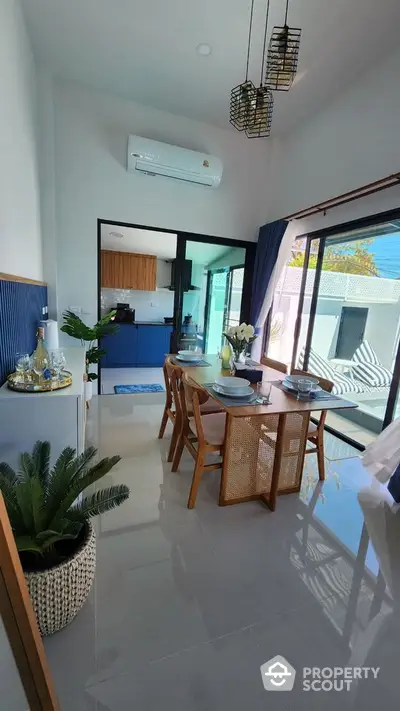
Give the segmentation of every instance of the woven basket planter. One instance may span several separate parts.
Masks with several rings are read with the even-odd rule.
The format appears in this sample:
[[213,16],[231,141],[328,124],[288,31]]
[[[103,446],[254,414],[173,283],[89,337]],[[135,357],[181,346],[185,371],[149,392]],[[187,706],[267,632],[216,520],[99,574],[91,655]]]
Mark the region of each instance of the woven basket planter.
[[72,621],[84,604],[89,594],[94,579],[96,563],[96,544],[94,528],[89,521],[86,536],[81,546],[70,559],[46,571],[25,573],[25,577],[41,635],[45,636],[50,635],[60,630]]

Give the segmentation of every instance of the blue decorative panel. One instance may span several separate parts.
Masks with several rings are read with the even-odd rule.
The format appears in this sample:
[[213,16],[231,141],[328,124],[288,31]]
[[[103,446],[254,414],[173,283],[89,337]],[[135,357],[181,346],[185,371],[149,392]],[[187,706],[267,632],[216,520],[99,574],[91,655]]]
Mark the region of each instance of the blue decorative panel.
[[36,333],[40,320],[44,318],[42,310],[47,304],[47,286],[0,280],[0,385],[4,383],[7,375],[15,369],[15,356],[17,352],[25,352],[30,353],[35,349],[36,341]]

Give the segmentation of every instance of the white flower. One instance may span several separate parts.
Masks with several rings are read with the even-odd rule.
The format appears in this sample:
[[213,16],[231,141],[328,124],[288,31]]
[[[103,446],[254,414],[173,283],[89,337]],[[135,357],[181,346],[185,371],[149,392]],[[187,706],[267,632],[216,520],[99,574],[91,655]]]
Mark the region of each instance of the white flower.
[[245,340],[248,342],[254,335],[255,331],[253,326],[251,325],[246,325],[245,329],[243,331]]
[[232,326],[228,329],[227,335],[228,334],[230,336],[236,336],[236,331],[237,331],[236,327]]

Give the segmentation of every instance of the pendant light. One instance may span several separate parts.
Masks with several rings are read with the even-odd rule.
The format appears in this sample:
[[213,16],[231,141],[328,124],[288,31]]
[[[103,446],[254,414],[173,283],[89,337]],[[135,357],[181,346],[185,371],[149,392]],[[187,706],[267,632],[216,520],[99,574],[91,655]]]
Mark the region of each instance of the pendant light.
[[301,33],[301,29],[297,28],[290,28],[287,23],[288,15],[289,0],[286,0],[286,6],[284,26],[277,26],[273,28],[268,50],[266,73],[266,84],[275,91],[288,91],[291,87],[297,72],[300,43]]
[[270,0],[267,0],[265,28],[264,32],[263,53],[262,51],[261,65],[260,86],[255,91],[250,104],[246,129],[246,136],[249,138],[264,138],[270,136],[274,101],[272,92],[269,86],[263,84],[265,63],[266,42],[269,14]]
[[230,122],[238,131],[242,131],[246,129],[247,125],[251,99],[254,94],[255,90],[254,84],[248,78],[251,42],[252,27],[254,11],[254,0],[252,0],[251,5],[249,29],[246,70],[245,82],[237,86],[231,91],[230,112]]
[[263,77],[265,61],[266,39],[269,8],[269,0],[267,0],[267,11],[261,69],[261,78],[260,85],[257,89],[253,82],[248,78],[254,8],[254,0],[252,0],[251,5],[245,82],[237,86],[231,91],[230,114],[230,122],[238,131],[245,131],[247,138],[261,138],[269,136],[271,127],[273,106],[273,98],[272,93],[269,88],[263,85]]

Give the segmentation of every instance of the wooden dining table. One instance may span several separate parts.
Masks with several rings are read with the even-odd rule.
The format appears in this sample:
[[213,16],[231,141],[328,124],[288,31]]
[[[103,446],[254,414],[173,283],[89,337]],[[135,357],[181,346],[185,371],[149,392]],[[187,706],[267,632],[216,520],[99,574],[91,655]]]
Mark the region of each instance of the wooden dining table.
[[[273,385],[271,389],[270,404],[235,405],[229,406],[215,398],[226,414],[225,443],[219,499],[219,505],[224,506],[260,499],[272,510],[276,509],[277,495],[300,492],[307,439],[311,414],[323,410],[340,410],[358,407],[355,403],[339,398],[323,400],[298,400],[295,394],[288,393]],[[218,376],[231,375],[230,371],[221,369],[221,360],[216,356],[205,355],[205,360],[211,365],[207,366],[183,366],[183,370],[200,387],[213,383]],[[282,381],[284,374],[269,367],[260,365],[264,381]]]

